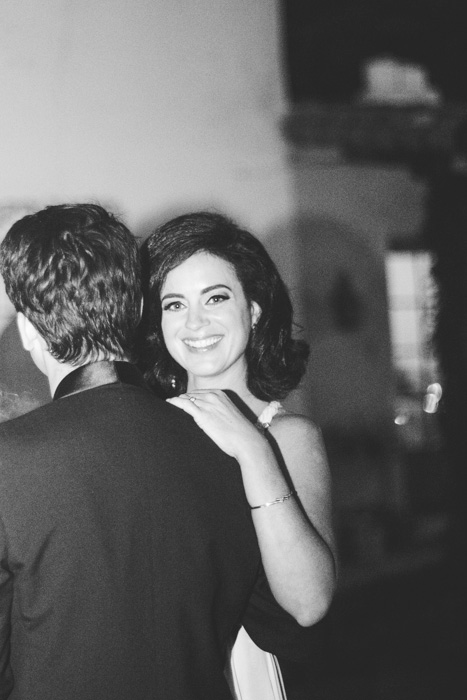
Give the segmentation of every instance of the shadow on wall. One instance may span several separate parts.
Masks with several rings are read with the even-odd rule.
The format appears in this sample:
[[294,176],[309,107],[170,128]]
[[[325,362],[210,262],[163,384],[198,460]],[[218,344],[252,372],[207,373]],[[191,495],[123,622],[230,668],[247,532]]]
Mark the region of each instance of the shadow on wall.
[[394,441],[393,417],[395,392],[388,321],[384,259],[351,229],[332,219],[307,217],[289,225],[287,229],[272,231],[265,240],[265,244],[288,285],[293,300],[300,334],[310,343],[309,367],[301,388],[307,412],[337,444],[340,440],[345,451],[354,437],[356,452],[375,452],[375,445],[390,444]]

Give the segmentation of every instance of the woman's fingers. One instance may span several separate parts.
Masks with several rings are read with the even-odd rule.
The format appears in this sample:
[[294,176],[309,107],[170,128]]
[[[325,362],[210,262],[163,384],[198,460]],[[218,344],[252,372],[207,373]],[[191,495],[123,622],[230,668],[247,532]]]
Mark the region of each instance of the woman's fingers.
[[167,399],[165,400],[169,403],[183,410],[193,416],[196,408],[200,408],[195,399],[195,397],[190,397],[187,393],[179,396]]
[[206,391],[191,391],[176,397],[167,400],[167,401],[188,413],[205,433],[225,452],[235,457],[248,447],[249,442],[253,439],[259,440],[259,434],[252,424],[236,407],[222,391]]

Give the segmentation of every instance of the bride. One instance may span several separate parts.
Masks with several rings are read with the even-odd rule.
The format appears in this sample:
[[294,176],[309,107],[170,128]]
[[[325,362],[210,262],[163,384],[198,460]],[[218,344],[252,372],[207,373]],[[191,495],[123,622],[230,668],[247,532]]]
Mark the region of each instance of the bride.
[[[292,338],[292,307],[286,288],[273,262],[258,239],[221,215],[201,211],[173,219],[152,233],[141,248],[148,275],[144,327],[146,333],[143,362],[146,378],[157,393],[190,415],[219,447],[238,461],[269,584],[277,601],[303,626],[312,625],[324,616],[331,602],[336,582],[335,545],[331,521],[331,485],[328,465],[319,429],[307,417],[288,411],[280,402],[298,385],[304,373],[309,349],[304,341]],[[237,697],[243,700],[276,700],[286,697],[276,657],[257,648],[243,627],[234,642],[227,674]]]

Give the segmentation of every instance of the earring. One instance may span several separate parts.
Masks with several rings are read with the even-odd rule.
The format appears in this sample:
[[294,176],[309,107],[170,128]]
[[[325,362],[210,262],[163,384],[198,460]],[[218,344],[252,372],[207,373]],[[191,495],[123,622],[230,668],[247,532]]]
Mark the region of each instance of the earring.
[[170,383],[172,388],[175,389],[176,387],[176,379],[174,375],[172,375],[171,378]]

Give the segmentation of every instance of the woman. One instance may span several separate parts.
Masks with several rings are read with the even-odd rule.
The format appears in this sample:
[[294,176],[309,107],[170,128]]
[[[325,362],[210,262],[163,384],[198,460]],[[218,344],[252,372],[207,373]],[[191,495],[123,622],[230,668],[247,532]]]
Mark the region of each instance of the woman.
[[[258,539],[265,571],[272,591],[278,602],[303,625],[313,625],[328,609],[335,587],[335,548],[331,522],[330,476],[319,430],[307,417],[286,411],[279,402],[298,384],[305,371],[308,348],[304,341],[292,339],[292,306],[285,286],[274,264],[258,239],[218,213],[199,212],[174,218],[152,233],[142,247],[147,280],[145,322],[146,338],[143,364],[148,383],[171,403],[190,414],[199,426],[227,453],[237,459]],[[259,652],[242,629],[233,652],[233,674],[243,678],[243,661],[237,661],[237,653],[247,645],[246,657]],[[246,690],[236,684],[237,697],[249,697]],[[277,670],[276,660],[269,655],[267,662]],[[279,684],[274,697],[281,697]]]

